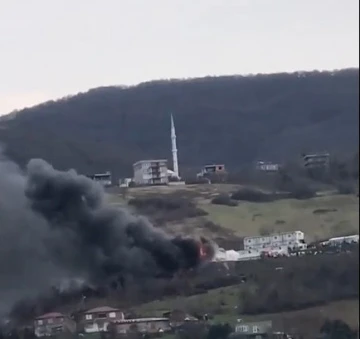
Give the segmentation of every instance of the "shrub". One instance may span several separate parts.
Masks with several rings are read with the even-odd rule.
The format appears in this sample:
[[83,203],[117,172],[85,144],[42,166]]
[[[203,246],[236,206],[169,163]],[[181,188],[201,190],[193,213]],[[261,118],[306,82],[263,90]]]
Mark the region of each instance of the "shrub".
[[304,199],[308,199],[312,198],[316,196],[316,190],[312,188],[304,183],[302,184],[298,183],[300,184],[292,185],[292,187],[290,189],[290,193],[289,197],[294,199],[298,199],[300,200]]
[[355,339],[358,337],[357,332],[352,330],[349,325],[344,322],[341,320],[330,320],[326,319],[320,330],[320,333],[326,337],[324,338],[333,339],[343,338],[346,339]]
[[269,202],[274,200],[274,196],[270,194],[262,192],[262,191],[251,188],[241,188],[241,189],[235,192],[231,195],[231,199],[232,199],[240,201],[259,202]]
[[227,323],[225,324],[215,324],[210,327],[209,330],[208,334],[206,338],[209,339],[227,339],[232,332],[233,330],[231,326]]
[[[243,314],[276,313],[274,312],[287,311],[314,306],[334,300],[358,298],[359,292],[358,248],[351,253],[345,253],[338,256],[328,255],[308,256],[293,258],[291,263],[282,274],[274,274],[269,267],[277,264],[268,262],[263,268],[260,267],[254,275],[252,286],[244,286],[239,296],[239,312]],[[286,265],[286,261],[291,259],[283,259],[283,263],[277,265],[280,266]],[[244,272],[244,265],[241,270]],[[268,283],[270,278],[271,284]]]
[[346,195],[355,194],[356,192],[355,186],[350,182],[340,182],[336,184],[336,188],[339,194]]
[[136,187],[136,183],[134,181],[130,181],[128,187],[131,188]]
[[191,201],[187,199],[180,197],[172,197],[158,196],[154,197],[150,196],[151,197],[134,198],[129,200],[128,204],[135,207],[139,212],[146,215],[155,217],[155,219],[159,222],[177,220],[183,220],[181,219],[203,216],[207,215],[207,212],[199,208]]
[[259,234],[262,236],[268,236],[273,233],[274,233],[274,229],[271,228],[261,227],[259,231]]
[[233,206],[237,206],[238,204],[237,202],[231,199],[229,195],[225,194],[221,194],[213,198],[211,202],[213,204],[220,205]]

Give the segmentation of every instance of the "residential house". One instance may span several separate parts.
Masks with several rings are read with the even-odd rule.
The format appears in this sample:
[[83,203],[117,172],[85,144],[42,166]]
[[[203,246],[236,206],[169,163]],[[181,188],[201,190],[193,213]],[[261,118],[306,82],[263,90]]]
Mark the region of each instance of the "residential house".
[[118,309],[106,306],[102,306],[104,307],[99,307],[91,309],[83,313],[81,321],[83,329],[85,333],[90,333],[103,332],[108,330],[109,324],[119,321],[124,320],[124,313]]
[[233,336],[232,335],[233,338],[250,339],[254,339],[271,338],[272,330],[272,322],[270,321],[247,322],[242,322],[242,321],[235,325],[235,332]]
[[34,320],[34,332],[37,337],[50,336],[65,332],[72,333],[76,332],[76,323],[69,317],[61,313],[53,312],[42,315],[38,317]]
[[171,326],[172,328],[178,327],[188,322],[198,322],[198,319],[192,316],[181,310],[174,310],[172,311],[164,312],[162,317],[168,318]]
[[114,322],[112,326],[114,326],[116,333],[121,334],[125,334],[133,332],[153,334],[158,333],[162,333],[170,331],[171,329],[170,323],[168,318],[138,318],[134,319],[125,319]]
[[210,165],[205,165],[197,175],[198,178],[211,176],[216,175],[225,176],[227,173],[226,169],[224,164],[214,164]]

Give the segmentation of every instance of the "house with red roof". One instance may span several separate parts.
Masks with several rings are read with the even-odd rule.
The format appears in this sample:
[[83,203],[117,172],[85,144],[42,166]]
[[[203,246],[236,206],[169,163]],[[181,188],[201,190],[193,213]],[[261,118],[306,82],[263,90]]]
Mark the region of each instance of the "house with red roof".
[[68,316],[64,314],[56,312],[50,312],[52,313],[47,313],[35,318],[34,323],[34,332],[37,337],[49,336],[53,336],[62,333],[75,333],[77,327],[75,322]]

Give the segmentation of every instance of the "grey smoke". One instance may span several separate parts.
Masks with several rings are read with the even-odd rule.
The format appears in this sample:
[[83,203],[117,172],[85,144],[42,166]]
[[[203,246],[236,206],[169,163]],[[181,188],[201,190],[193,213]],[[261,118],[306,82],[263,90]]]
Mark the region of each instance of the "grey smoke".
[[40,159],[34,159],[29,162],[24,173],[12,162],[6,159],[0,152],[0,316],[6,312],[17,302],[25,298],[34,298],[41,294],[52,286],[59,286],[65,281],[72,279],[94,283],[98,283],[112,275],[121,274],[129,274],[135,277],[152,276],[164,272],[171,274],[179,270],[196,266],[199,262],[198,243],[193,239],[171,238],[156,228],[145,218],[134,216],[124,209],[116,208],[107,204],[102,187],[84,176],[78,174],[73,170],[64,172],[55,170],[52,166]]

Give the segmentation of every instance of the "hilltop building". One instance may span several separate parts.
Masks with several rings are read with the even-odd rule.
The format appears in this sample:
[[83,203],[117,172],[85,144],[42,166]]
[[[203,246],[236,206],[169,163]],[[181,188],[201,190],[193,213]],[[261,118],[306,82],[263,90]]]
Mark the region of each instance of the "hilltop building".
[[226,173],[225,165],[223,164],[212,164],[210,165],[205,165],[202,169],[197,175],[197,177],[205,177],[213,175],[225,175]]
[[170,179],[180,180],[176,140],[176,135],[174,122],[173,115],[171,115],[171,150],[172,154],[173,170],[168,169],[167,160],[163,159],[157,160],[142,160],[137,162],[133,164],[133,171],[134,173],[133,180],[136,185],[159,185],[168,184]]
[[303,166],[308,169],[319,168],[327,168],[330,163],[330,154],[328,153],[316,153],[314,154],[304,154],[302,155],[303,161]]
[[256,165],[255,167],[257,171],[266,172],[266,173],[273,172],[278,172],[280,168],[280,164],[266,161],[257,161]]
[[133,164],[133,169],[134,175],[133,180],[136,185],[160,185],[168,183],[168,176],[167,159],[160,159],[158,160],[142,160],[137,162]]

